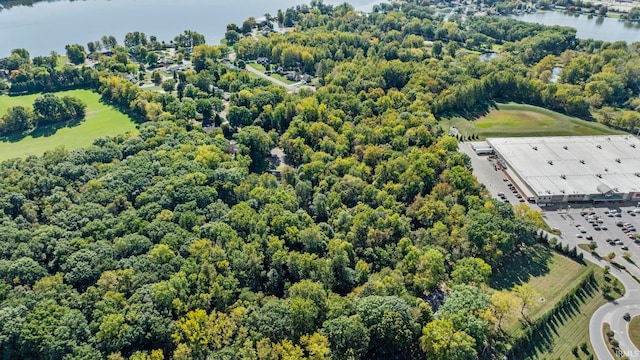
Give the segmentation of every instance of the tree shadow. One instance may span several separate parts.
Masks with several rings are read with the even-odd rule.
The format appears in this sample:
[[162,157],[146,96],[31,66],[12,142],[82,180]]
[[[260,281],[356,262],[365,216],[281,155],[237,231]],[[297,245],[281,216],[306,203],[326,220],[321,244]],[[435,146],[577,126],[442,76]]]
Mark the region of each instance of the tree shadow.
[[489,102],[483,102],[478,104],[472,108],[459,113],[454,114],[465,119],[469,121],[472,121],[487,115],[490,111],[498,108],[495,102],[491,101]]
[[72,128],[80,125],[85,119],[80,120],[71,120],[54,124],[39,126],[34,129],[29,130],[21,132],[16,132],[6,135],[0,136],[0,141],[5,142],[12,142],[10,143],[18,142],[29,136],[35,138],[52,136],[56,134],[58,130],[65,128]]
[[518,359],[533,359],[537,358],[542,354],[552,349],[555,342],[560,341],[558,329],[567,322],[580,315],[586,315],[581,312],[580,307],[588,302],[590,297],[597,296],[598,288],[594,280],[584,282],[582,287],[578,289],[574,295],[562,300],[565,303],[560,304],[551,311],[546,319],[540,319],[534,323],[523,338],[517,340],[513,347],[511,355]]
[[502,266],[494,269],[490,281],[490,286],[497,290],[511,289],[515,285],[528,282],[531,277],[541,276],[549,272],[549,268],[548,264],[552,256],[552,251],[542,246],[529,246],[507,257],[503,262]]
[[[53,124],[39,126],[34,129],[27,130],[22,132],[15,132],[0,136],[0,142],[8,142],[13,143],[18,142],[29,136],[34,138],[54,136],[58,130],[65,128],[72,128],[78,126],[84,122],[90,114],[88,111],[83,119],[70,120]],[[99,102],[104,105],[110,107],[119,112],[126,115],[137,125],[139,125],[147,121],[147,120],[143,118],[126,107],[106,101],[100,97]],[[19,96],[22,94],[9,94],[9,96]]]

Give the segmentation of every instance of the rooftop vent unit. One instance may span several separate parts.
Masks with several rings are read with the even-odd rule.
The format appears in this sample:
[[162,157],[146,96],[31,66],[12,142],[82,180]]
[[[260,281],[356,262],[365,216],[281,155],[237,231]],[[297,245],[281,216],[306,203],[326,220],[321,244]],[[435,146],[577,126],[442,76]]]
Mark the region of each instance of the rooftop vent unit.
[[580,160],[578,161],[582,164],[585,164],[585,160]]
[[533,146],[533,148],[536,152],[538,149],[538,147],[537,146]]
[[602,149],[601,145],[597,145],[595,146],[599,149]]
[[563,145],[563,149],[568,150],[568,146],[565,145],[564,147]]
[[635,144],[631,144],[630,145],[632,148],[636,148],[636,145]]
[[551,194],[551,191],[550,190],[546,190],[546,192],[547,194]]
[[605,168],[604,171],[607,172],[608,172],[608,168]]
[[602,175],[600,174],[596,174],[596,177],[601,178],[602,178]]
[[638,177],[640,177],[640,172],[636,172],[634,175]]
[[553,161],[551,160],[549,160],[547,161],[549,165],[553,165]]
[[559,191],[563,194],[565,194],[565,190],[561,190]]
[[561,178],[566,180],[566,175],[562,175],[560,176]]
[[617,158],[614,160],[618,163],[621,163],[621,159]]

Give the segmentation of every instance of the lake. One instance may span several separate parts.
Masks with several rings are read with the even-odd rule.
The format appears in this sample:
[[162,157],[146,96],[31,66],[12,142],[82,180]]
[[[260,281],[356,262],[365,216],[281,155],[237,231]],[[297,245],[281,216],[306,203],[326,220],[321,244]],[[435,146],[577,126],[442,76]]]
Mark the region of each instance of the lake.
[[624,22],[617,19],[594,17],[590,18],[586,15],[569,14],[564,12],[556,11],[546,11],[544,12],[528,13],[520,15],[514,15],[513,18],[523,21],[551,25],[569,26],[577,29],[577,37],[583,39],[591,38],[596,40],[600,40],[612,42],[621,40],[630,43],[640,41],[640,23]]
[[[29,6],[17,6],[0,10],[0,57],[8,56],[13,48],[25,48],[33,55],[48,55],[51,49],[63,54],[65,45],[77,43],[84,45],[90,41],[98,40],[104,35],[114,35],[121,44],[126,33],[136,31],[144,32],[147,36],[154,35],[161,41],[169,41],[185,30],[193,30],[205,35],[208,44],[218,44],[223,37],[228,23],[235,23],[239,25],[250,16],[258,18],[267,13],[275,16],[278,10],[309,2],[301,0],[179,0],[86,0],[82,1],[48,0]],[[373,5],[383,0],[351,0],[350,2],[357,10],[370,11]],[[325,0],[325,4],[340,5],[344,0]]]

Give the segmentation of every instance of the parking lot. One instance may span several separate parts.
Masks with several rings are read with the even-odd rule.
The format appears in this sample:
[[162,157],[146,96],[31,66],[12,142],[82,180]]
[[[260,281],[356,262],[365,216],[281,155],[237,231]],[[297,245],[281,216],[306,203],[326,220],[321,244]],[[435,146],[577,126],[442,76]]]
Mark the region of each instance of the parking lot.
[[[618,202],[586,204],[559,204],[553,207],[547,207],[541,208],[535,204],[530,204],[523,199],[524,195],[517,187],[516,183],[511,180],[508,172],[494,169],[490,156],[477,156],[467,143],[460,143],[460,150],[468,155],[471,160],[474,174],[485,186],[492,196],[503,201],[507,201],[512,204],[525,203],[535,210],[541,211],[546,222],[552,228],[558,229],[561,234],[556,237],[571,247],[595,241],[598,246],[596,250],[603,257],[612,252],[616,253],[616,260],[625,265],[622,254],[628,251],[631,255],[631,259],[640,265],[640,243],[636,243],[629,235],[638,236],[640,228],[640,204],[633,202],[622,203]],[[625,232],[629,228],[636,230]],[[622,226],[618,226],[619,221]]]
[[591,241],[595,241],[598,246],[596,250],[603,257],[612,252],[616,253],[616,258],[621,258],[624,252],[630,252],[632,261],[640,263],[640,235],[637,230],[640,226],[640,208],[631,203],[627,204],[612,203],[608,204],[578,205],[565,205],[565,207],[550,211],[544,211],[543,215],[550,227],[560,230],[561,234],[558,238],[564,243],[574,246],[581,244],[587,244]]
[[[466,154],[470,157],[474,174],[478,179],[486,188],[492,196],[515,205],[519,203],[525,203],[524,194],[521,193],[517,187],[518,185],[510,179],[510,174],[499,169],[497,171],[494,167],[495,160],[488,156],[479,156],[469,147],[469,143],[461,143],[459,147],[460,151]],[[534,204],[529,205],[536,210],[541,210],[538,206]],[[509,187],[513,184],[514,188]]]

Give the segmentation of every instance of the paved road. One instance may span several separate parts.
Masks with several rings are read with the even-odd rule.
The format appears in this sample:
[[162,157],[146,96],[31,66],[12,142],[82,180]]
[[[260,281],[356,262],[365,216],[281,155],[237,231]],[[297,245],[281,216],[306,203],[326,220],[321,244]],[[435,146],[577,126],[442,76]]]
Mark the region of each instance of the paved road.
[[246,69],[247,70],[252,73],[268,80],[278,85],[283,87],[289,92],[295,92],[296,86],[293,85],[295,84],[288,84],[284,82],[273,77],[269,76],[262,72],[257,70],[252,67],[248,65],[247,64]]
[[[603,323],[609,323],[614,333],[615,338],[619,343],[622,354],[626,355],[630,359],[640,359],[640,352],[632,343],[628,334],[628,322],[623,319],[624,313],[629,313],[632,317],[640,314],[640,286],[629,274],[612,267],[611,272],[614,275],[622,282],[626,290],[625,294],[622,298],[608,303],[599,308],[593,315],[590,321],[589,328],[590,339],[596,356],[599,360],[614,360],[609,351],[602,329]],[[588,260],[597,261],[594,258]]]
[[292,84],[288,84],[284,82],[255,69],[247,64],[246,70],[261,77],[270,81],[280,86],[284,87],[288,91],[286,92],[295,93],[304,88],[309,89],[315,91],[315,88],[307,85],[304,85],[300,82]]

